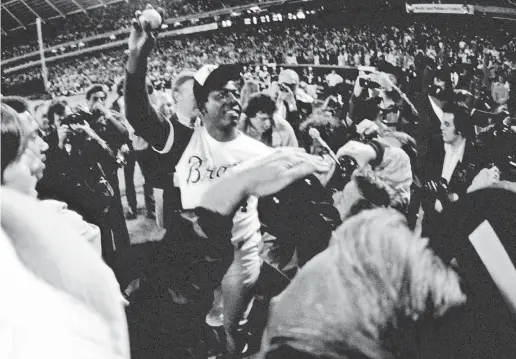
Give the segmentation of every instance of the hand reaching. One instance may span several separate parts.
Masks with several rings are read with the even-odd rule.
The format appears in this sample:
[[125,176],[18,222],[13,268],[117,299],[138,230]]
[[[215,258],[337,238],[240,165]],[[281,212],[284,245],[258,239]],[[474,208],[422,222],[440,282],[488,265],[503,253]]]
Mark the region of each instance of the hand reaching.
[[467,189],[467,193],[469,193],[481,189],[486,188],[492,185],[500,180],[500,170],[495,166],[489,169],[485,168],[481,170],[473,180],[471,186]]
[[[146,59],[150,54],[156,42],[156,37],[152,30],[150,22],[141,16],[142,12],[139,10],[135,12],[135,18],[131,19],[132,28],[128,42],[129,53],[139,59]],[[164,18],[163,10],[159,7],[158,12],[160,12],[162,18]],[[148,4],[145,9],[153,9],[152,5]]]
[[331,170],[331,163],[318,156],[307,154],[303,149],[297,148],[279,148],[274,151],[268,156],[249,164],[250,167],[245,170],[247,181],[246,191],[248,195],[253,195],[259,197],[270,195],[275,193],[286,187],[295,181],[313,173],[317,173],[324,174]]
[[332,167],[320,157],[307,154],[303,149],[295,148],[279,148],[274,150],[267,156],[245,162],[237,166],[221,180],[214,183],[205,193],[200,206],[217,212],[224,215],[231,214],[242,200],[250,196],[263,197],[277,192],[299,179],[314,173],[326,173]]

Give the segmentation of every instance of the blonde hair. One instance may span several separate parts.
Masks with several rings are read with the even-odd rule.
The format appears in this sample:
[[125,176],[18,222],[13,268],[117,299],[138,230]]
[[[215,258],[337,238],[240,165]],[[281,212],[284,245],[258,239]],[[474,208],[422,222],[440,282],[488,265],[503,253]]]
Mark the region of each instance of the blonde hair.
[[466,299],[460,288],[458,275],[444,264],[427,246],[428,241],[410,231],[403,216],[392,209],[367,210],[347,220],[334,232],[328,248],[308,262],[287,288],[278,298],[271,311],[264,348],[265,353],[287,347],[319,357],[402,358],[417,358],[411,350],[418,350],[417,330],[425,329],[415,325],[423,318],[433,320],[455,306],[463,304]]

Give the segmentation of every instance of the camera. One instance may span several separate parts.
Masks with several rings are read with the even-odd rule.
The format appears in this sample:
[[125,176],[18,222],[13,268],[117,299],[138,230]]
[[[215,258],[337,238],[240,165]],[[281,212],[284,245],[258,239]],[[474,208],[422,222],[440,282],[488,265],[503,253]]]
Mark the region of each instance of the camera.
[[62,119],[61,120],[61,124],[69,126],[74,124],[83,125],[87,122],[91,122],[93,118],[92,114],[81,109],[77,112],[68,115]]
[[[66,143],[72,144],[72,142],[76,142],[79,136],[83,135],[83,132],[78,130],[73,129],[72,125],[83,125],[86,123],[91,121],[93,117],[90,113],[83,110],[78,111],[68,115],[61,119],[61,126],[67,126],[70,132],[66,139]],[[85,136],[81,136],[85,138]]]
[[351,177],[353,173],[358,167],[358,165],[356,161],[353,157],[346,155],[338,159],[338,164],[337,169],[339,176],[342,180],[344,184],[343,188],[351,179]]
[[359,83],[362,88],[371,89],[377,89],[381,88],[381,85],[369,79],[364,78],[360,78],[359,81]]
[[447,180],[443,178],[438,179],[440,180],[431,180],[423,184],[423,189],[426,197],[431,199],[438,200],[444,205],[450,202],[448,197],[449,193],[449,184]]
[[[70,144],[77,150],[81,150],[85,142],[88,136],[85,135],[83,131],[74,130],[71,125],[84,125],[87,123],[93,123],[95,119],[93,114],[82,109],[78,109],[80,110],[65,117],[61,121],[61,125],[66,126],[71,130],[71,135],[68,135],[66,139],[66,143]],[[127,163],[123,155],[112,150],[105,141],[98,136],[93,136],[91,139],[99,145],[108,155],[112,160],[116,162],[119,167],[125,166]]]

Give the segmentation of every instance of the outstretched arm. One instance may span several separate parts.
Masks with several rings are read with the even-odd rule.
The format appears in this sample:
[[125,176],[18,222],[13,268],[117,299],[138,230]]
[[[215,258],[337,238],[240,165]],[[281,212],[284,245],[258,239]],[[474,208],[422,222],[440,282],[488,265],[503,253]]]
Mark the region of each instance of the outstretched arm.
[[[132,29],[128,42],[129,50],[129,54],[126,66],[126,77],[124,86],[125,106],[125,111],[127,119],[134,128],[136,134],[142,137],[153,146],[156,150],[166,152],[171,148],[173,141],[173,128],[170,122],[166,121],[160,113],[154,109],[149,100],[146,83],[147,59],[151,52],[156,40],[155,36],[151,31],[150,23],[144,19],[138,20],[141,13],[138,10],[132,20]],[[151,8],[149,4],[147,8]]]

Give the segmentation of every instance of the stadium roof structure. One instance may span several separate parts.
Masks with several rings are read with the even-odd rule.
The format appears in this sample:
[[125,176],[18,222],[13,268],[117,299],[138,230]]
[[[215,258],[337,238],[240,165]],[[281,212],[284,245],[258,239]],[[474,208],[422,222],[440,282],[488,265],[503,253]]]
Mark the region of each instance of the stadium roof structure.
[[60,17],[64,18],[68,15],[80,12],[86,12],[87,10],[120,2],[126,0],[9,0],[1,2],[1,29],[3,33],[12,30],[20,28],[25,28],[35,23],[37,18],[41,18],[42,22]]

